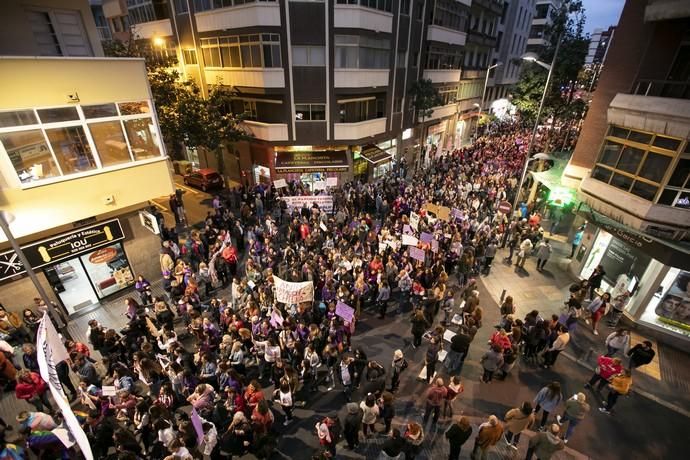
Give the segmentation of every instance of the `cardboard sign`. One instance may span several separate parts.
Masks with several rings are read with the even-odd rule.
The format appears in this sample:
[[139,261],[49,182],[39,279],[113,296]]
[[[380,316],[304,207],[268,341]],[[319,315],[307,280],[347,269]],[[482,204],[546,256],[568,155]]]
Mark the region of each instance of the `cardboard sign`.
[[425,254],[424,250],[413,246],[409,248],[409,251],[410,257],[416,260],[423,262],[425,261]]
[[437,216],[438,214],[438,206],[430,202],[426,202],[423,207],[427,212],[432,213]]
[[328,230],[326,225],[322,222],[320,222],[319,226],[321,230],[323,230],[325,232]]
[[432,234],[426,232],[422,232],[420,236],[420,240],[421,242],[429,244],[434,238]]
[[410,222],[410,226],[416,231],[418,231],[419,222],[420,216],[414,212],[412,212],[411,211],[409,220]]
[[336,309],[335,311],[336,315],[342,318],[343,320],[351,323],[354,317],[354,309],[348,305],[340,301],[338,301],[336,305]]
[[329,187],[336,187],[338,184],[338,178],[336,177],[330,177],[326,178],[326,185]]
[[450,220],[450,208],[444,206],[440,206],[436,208],[438,212],[437,215],[438,218],[446,222]]
[[285,179],[278,179],[278,180],[273,181],[275,188],[279,189],[280,188],[284,188],[288,186],[288,185]]
[[325,190],[327,189],[327,185],[326,181],[315,181],[313,184],[313,190]]
[[402,244],[408,246],[414,246],[416,247],[419,241],[416,237],[409,235],[403,235],[402,238]]

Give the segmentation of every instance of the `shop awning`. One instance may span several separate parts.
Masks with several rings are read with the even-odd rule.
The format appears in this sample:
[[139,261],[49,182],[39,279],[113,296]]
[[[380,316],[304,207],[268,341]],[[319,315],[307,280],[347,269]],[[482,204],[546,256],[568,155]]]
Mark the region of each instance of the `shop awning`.
[[667,240],[641,232],[616,221],[592,209],[582,202],[577,212],[579,214],[600,228],[610,233],[616,237],[637,248],[651,257],[668,266],[679,268],[683,270],[690,271],[690,244]]
[[376,145],[372,144],[367,145],[363,146],[360,155],[366,160],[375,165],[392,160],[392,155],[380,148]]
[[314,151],[276,151],[275,166],[275,171],[280,173],[319,172],[342,172],[348,170],[347,154],[345,150],[318,150]]
[[568,159],[554,158],[550,160],[554,163],[552,167],[545,171],[529,171],[534,180],[546,186],[550,191],[549,196],[549,200],[560,206],[572,202],[576,202],[576,189],[561,185],[561,178],[568,162]]

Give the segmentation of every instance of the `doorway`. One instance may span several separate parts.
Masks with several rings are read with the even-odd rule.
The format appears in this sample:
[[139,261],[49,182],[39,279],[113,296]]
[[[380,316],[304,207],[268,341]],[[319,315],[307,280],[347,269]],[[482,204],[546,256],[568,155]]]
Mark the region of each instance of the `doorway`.
[[57,264],[46,270],[46,276],[54,290],[67,310],[70,315],[83,308],[87,307],[98,302],[98,298],[94,290],[83,266],[78,259],[73,259],[68,261]]

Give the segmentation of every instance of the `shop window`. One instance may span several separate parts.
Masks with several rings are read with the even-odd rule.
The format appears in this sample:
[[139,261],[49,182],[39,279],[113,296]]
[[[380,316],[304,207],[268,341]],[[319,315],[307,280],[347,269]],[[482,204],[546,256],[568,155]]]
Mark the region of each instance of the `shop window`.
[[671,177],[668,182],[669,186],[683,187],[686,183],[687,178],[690,174],[690,159],[680,159]]
[[325,120],[325,104],[295,104],[296,118],[297,121],[320,121]]
[[157,141],[154,135],[155,128],[150,119],[137,119],[133,120],[128,120],[124,121],[125,129],[135,160],[140,160],[157,156],[160,156],[160,151],[157,145]]
[[633,147],[626,147],[623,151],[620,157],[619,161],[617,165],[617,169],[633,174],[636,172],[642,159],[644,155],[644,151]]
[[99,298],[105,297],[126,288],[134,283],[134,277],[128,261],[120,242],[116,244],[99,249],[89,254],[84,255],[80,257],[82,263],[86,271]]
[[77,120],[79,119],[79,115],[75,107],[60,107],[62,108],[41,109],[37,110],[38,115],[42,123],[64,122]]
[[641,181],[636,180],[630,192],[640,197],[650,201],[653,201],[657,191],[658,187],[654,185],[651,185]]
[[101,162],[103,166],[109,166],[129,162],[131,159],[120,121],[106,121],[108,122],[93,123],[89,124],[89,130],[96,146]]
[[83,129],[81,126],[75,126],[45,130],[63,174],[70,174],[80,172],[88,171],[96,168],[96,163],[94,159]]
[[629,191],[631,184],[632,186],[633,179],[629,177],[622,174],[615,173],[612,179],[610,184],[625,191]]
[[0,128],[18,126],[37,124],[36,116],[32,110],[19,110],[21,111],[0,112]]
[[0,134],[0,140],[4,146],[8,156],[12,163],[19,178],[22,183],[29,183],[35,181],[60,175],[59,171],[49,148],[41,131],[39,130],[30,130],[11,133]]
[[118,113],[115,104],[100,104],[98,105],[94,105],[82,106],[82,110],[84,114],[85,118],[89,119],[96,118],[117,117]]

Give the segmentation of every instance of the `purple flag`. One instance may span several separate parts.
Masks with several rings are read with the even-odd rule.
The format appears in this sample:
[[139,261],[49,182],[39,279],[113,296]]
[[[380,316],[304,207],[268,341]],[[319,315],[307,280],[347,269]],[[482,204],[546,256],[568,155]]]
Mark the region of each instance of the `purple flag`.
[[192,408],[190,420],[196,432],[198,445],[202,444],[204,440],[203,423],[201,418],[194,408]]

